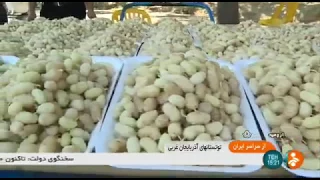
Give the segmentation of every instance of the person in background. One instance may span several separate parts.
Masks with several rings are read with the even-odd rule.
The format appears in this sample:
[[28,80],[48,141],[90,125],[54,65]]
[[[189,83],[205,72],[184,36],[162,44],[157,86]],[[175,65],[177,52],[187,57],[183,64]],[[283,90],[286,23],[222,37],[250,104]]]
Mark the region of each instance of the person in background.
[[[85,19],[87,14],[89,19],[96,18],[96,15],[94,9],[93,2],[42,2],[42,5],[40,13],[40,17],[42,17],[46,18],[50,20],[56,19],[60,19],[71,16],[80,19]],[[30,21],[35,19],[36,18],[36,14],[35,10],[37,5],[37,2],[29,2],[28,19]]]
[[8,18],[6,5],[5,2],[0,2],[0,25],[2,25],[8,22]]

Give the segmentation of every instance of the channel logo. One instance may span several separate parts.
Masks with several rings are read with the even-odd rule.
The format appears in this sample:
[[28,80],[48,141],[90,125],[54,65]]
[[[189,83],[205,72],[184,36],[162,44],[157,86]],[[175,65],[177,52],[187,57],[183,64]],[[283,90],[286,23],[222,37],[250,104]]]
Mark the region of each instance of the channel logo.
[[303,163],[304,159],[304,157],[302,153],[298,151],[294,150],[290,151],[289,151],[286,155],[284,159],[285,162],[287,167],[290,169],[297,169],[301,167]]

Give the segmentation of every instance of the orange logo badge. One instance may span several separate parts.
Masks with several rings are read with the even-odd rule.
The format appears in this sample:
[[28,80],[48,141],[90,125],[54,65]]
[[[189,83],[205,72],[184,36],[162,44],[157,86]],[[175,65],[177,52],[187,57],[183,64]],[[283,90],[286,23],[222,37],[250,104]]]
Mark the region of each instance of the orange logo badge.
[[303,163],[304,159],[304,157],[302,153],[298,151],[294,150],[290,151],[289,151],[287,155],[287,166],[291,169],[297,169],[301,167]]

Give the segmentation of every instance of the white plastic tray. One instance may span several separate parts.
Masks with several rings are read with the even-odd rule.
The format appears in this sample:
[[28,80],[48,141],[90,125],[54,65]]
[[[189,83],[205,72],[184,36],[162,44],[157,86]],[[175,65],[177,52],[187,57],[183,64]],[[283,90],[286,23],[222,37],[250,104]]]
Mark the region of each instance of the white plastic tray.
[[144,43],[144,41],[143,40],[145,39],[143,39],[138,48],[137,49],[136,54],[135,52],[135,56],[138,56],[141,49]]
[[108,108],[110,104],[113,93],[119,77],[121,73],[123,67],[123,63],[119,58],[104,56],[92,56],[92,59],[93,63],[107,63],[113,66],[113,75],[111,83],[108,90],[108,94],[107,94],[105,107],[104,107],[102,115],[102,120],[101,120],[97,123],[95,128],[92,133],[91,136],[90,140],[89,140],[86,152],[92,152],[95,147],[96,144],[99,144],[99,132],[101,128],[101,124],[102,124]]
[[[93,63],[108,63],[112,65],[114,72],[113,76],[106,99],[106,104],[103,110],[103,120],[106,113],[107,108],[108,108],[111,101],[110,101],[113,94],[114,89],[117,82],[123,66],[123,64],[121,60],[117,58],[112,57],[98,56],[92,56]],[[97,144],[96,140],[97,141],[99,141],[98,135],[102,122],[103,121],[99,121],[96,125],[96,126],[92,133],[91,132],[91,137],[88,143],[87,149],[86,152],[88,153],[92,152],[93,149],[95,144]],[[15,56],[0,56],[2,60],[3,60],[5,64],[16,64],[19,60],[19,58]]]
[[15,56],[1,56],[0,54],[0,61],[1,59],[4,63],[5,64],[12,64],[12,65],[16,64],[19,60],[19,58]]
[[194,46],[200,49],[202,49],[202,43],[200,39],[199,33],[196,29],[191,26],[190,25],[187,29],[191,37],[192,37]]
[[[111,141],[114,135],[114,130],[115,122],[113,119],[113,113],[116,105],[122,96],[124,84],[127,78],[134,69],[143,63],[151,61],[153,57],[147,56],[139,56],[131,58],[124,61],[124,66],[117,85],[116,90],[113,96],[103,124],[101,128],[99,142],[96,146],[96,153],[104,153],[109,152],[108,147],[109,142]],[[167,165],[169,166],[115,166],[121,168],[133,169],[156,170],[182,170],[187,171],[210,172],[214,172],[237,173],[247,173],[255,171],[261,168],[262,166],[247,165],[240,167],[217,167],[185,166],[173,166]],[[245,94],[242,88],[240,88],[242,96],[240,108],[245,120],[245,125],[249,130],[252,134],[251,138],[246,140],[262,140],[260,135],[248,102],[246,98],[245,99]],[[229,66],[232,70],[233,70],[233,66]]]
[[[258,122],[265,137],[267,141],[271,142],[274,144],[278,151],[281,151],[279,146],[274,139],[269,137],[269,133],[272,132],[267,124],[265,119],[259,107],[256,103],[255,99],[256,99],[249,86],[247,81],[243,75],[242,71],[248,67],[248,66],[257,62],[259,61],[257,60],[251,59],[249,60],[242,60],[235,63],[235,67],[236,71],[239,75],[238,78],[244,89],[247,95],[250,104],[256,116]],[[292,173],[300,176],[309,177],[320,177],[320,170],[316,171],[299,169],[297,170],[292,170],[288,169],[284,164],[283,166],[284,168]]]

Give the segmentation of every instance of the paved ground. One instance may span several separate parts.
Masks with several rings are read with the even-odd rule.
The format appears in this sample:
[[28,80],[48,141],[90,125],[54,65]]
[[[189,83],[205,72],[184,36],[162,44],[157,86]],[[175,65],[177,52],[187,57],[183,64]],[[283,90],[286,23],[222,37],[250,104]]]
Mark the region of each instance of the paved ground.
[[[252,20],[257,22],[262,19],[272,16],[273,12],[274,12],[276,7],[280,4],[276,2],[239,2],[240,15],[241,21],[248,20]],[[310,22],[319,21],[320,19],[320,2],[300,2],[296,17],[297,21],[306,23]],[[164,17],[175,17],[184,22],[191,16],[195,16],[193,15],[178,14],[169,12],[155,12],[155,10],[151,11],[149,8],[148,12],[151,16],[153,21],[157,21]],[[202,10],[198,10],[195,14],[197,16],[207,16],[206,12]],[[107,14],[99,15],[101,17],[111,17],[111,13],[113,10],[107,11],[102,11]],[[217,4],[216,2],[209,2],[210,6],[211,6],[213,11],[216,12]]]
[[[260,18],[265,18],[272,15],[276,7],[280,3],[272,2],[240,2],[239,4],[241,20],[252,20],[258,22]],[[297,16],[297,20],[301,22],[312,22],[320,20],[320,2],[300,2]],[[207,14],[201,10],[199,10],[193,15],[180,14],[169,12],[158,12],[166,8],[159,8],[154,10],[147,9],[148,12],[152,18],[153,23],[164,17],[174,17],[183,22],[187,22],[191,16],[207,16]],[[111,19],[111,15],[114,9],[109,10],[96,10],[98,17],[107,18]],[[211,2],[209,3],[212,8],[214,12],[216,12],[217,2]]]
[[[193,16],[191,15],[179,14],[167,12],[149,12],[149,14],[152,19],[152,23],[158,22],[161,19],[167,17],[171,18],[170,17],[178,19],[178,20],[183,22],[187,22],[189,18]],[[111,20],[112,15],[111,11],[97,11],[97,17],[104,18],[110,18]]]
[[[170,17],[177,19],[182,22],[185,23],[187,23],[189,18],[191,17],[191,15],[177,14],[173,13],[159,12],[150,12],[149,15],[150,15],[152,19],[152,23],[154,23],[160,20],[161,18]],[[111,19],[112,15],[111,11],[99,11],[99,9],[96,13],[98,18],[106,18]],[[9,17],[9,21],[10,21],[15,17]],[[40,14],[39,10],[37,13],[38,17]]]

